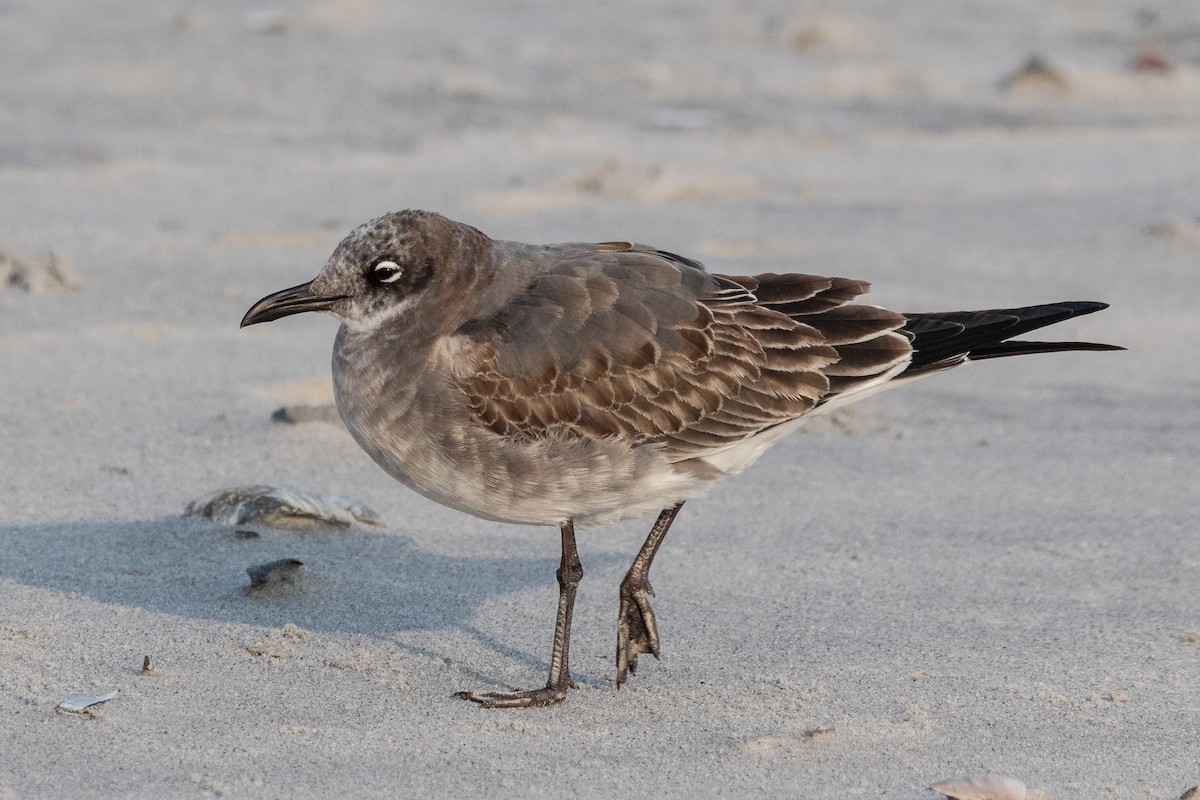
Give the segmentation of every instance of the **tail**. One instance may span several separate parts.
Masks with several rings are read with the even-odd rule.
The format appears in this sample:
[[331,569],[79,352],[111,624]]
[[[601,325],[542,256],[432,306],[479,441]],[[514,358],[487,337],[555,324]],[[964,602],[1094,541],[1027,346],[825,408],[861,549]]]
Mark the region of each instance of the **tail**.
[[1008,341],[1013,337],[1078,316],[1093,313],[1108,307],[1104,302],[1064,302],[1022,308],[958,312],[904,314],[908,322],[899,330],[911,340],[914,350],[910,364],[898,377],[911,378],[946,369],[968,361],[1025,354],[1070,351],[1118,351],[1126,348],[1112,345],[1087,342],[1056,342]]

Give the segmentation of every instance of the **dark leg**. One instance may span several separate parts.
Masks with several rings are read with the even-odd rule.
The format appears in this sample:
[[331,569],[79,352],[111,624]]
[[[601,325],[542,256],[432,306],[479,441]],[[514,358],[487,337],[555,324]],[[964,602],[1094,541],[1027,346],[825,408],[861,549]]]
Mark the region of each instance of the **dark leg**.
[[659,639],[655,616],[647,596],[655,594],[648,579],[648,573],[653,560],[683,501],[670,508],[662,511],[621,584],[619,592],[620,605],[618,619],[617,668],[616,682],[618,686],[625,682],[628,674],[636,674],[638,653],[652,653],[657,660],[659,656]]
[[564,700],[567,689],[574,686],[570,678],[569,665],[569,650],[573,609],[577,587],[583,576],[583,571],[577,552],[573,522],[569,521],[561,526],[562,555],[559,569],[556,574],[560,592],[549,678],[546,686],[532,690],[505,692],[459,692],[458,697],[479,703],[486,707],[532,707],[549,705]]

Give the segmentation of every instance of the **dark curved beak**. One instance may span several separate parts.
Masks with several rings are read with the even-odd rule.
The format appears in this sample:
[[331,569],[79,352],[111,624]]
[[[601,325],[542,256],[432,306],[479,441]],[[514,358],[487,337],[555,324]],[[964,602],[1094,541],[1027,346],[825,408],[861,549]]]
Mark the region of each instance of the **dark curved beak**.
[[312,281],[265,296],[253,305],[244,316],[239,327],[272,321],[286,316],[309,311],[326,311],[336,302],[346,296],[328,296],[312,295],[311,290]]

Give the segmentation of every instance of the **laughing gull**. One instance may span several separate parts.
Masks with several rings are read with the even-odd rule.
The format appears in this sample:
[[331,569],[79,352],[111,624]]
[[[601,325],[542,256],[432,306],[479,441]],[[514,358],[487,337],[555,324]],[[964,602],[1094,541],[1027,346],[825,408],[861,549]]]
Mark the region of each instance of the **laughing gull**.
[[683,503],[700,495],[719,478],[745,470],[770,446],[812,416],[968,361],[1041,352],[1123,349],[1097,343],[1012,341],[1013,336],[1107,307],[1099,302],[1066,302],[1000,310],[905,314],[854,301],[869,288],[865,281],[798,274],[720,275],[685,257],[630,242],[535,245],[493,240],[475,228],[430,212],[409,210],[382,216],[355,229],[342,241],[316,279],[260,299],[243,317],[242,327],[306,311],[327,311],[341,322],[333,350],[333,378],[338,410],[357,443],[390,475],[433,501],[492,521],[560,527],[559,599],[548,685],[527,691],[459,693],[485,706],[542,706],[561,701],[570,687],[569,646],[575,592],[583,573],[576,549],[574,525],[601,525],[660,509],[658,518],[619,588],[616,684],[635,672],[639,653],[660,654],[648,575],[653,559]]

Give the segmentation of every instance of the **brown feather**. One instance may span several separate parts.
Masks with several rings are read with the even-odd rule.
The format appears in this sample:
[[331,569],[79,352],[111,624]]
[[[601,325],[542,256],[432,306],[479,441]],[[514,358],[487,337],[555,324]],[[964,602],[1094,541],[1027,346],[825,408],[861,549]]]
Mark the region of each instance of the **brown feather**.
[[471,409],[481,423],[508,436],[628,437],[635,442],[662,442],[673,460],[691,459],[738,442],[805,413],[839,389],[851,390],[905,361],[911,349],[908,338],[894,332],[906,322],[901,314],[850,302],[868,288],[865,282],[808,275],[708,275],[696,261],[635,244],[566,245],[545,273],[503,307],[492,319],[476,320],[459,330],[463,354],[457,380],[472,400]]

